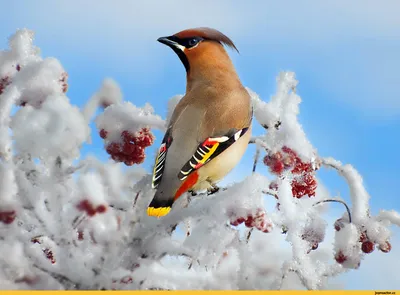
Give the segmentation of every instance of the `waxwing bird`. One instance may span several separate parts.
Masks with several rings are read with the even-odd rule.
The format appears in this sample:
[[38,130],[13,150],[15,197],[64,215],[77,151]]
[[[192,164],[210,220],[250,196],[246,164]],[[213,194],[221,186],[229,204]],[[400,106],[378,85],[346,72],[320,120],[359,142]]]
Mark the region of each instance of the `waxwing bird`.
[[186,70],[186,94],[177,105],[172,115],[166,132],[158,152],[153,170],[152,187],[156,189],[154,197],[147,209],[147,215],[159,217],[168,214],[174,202],[185,192],[210,189],[236,166],[244,154],[251,136],[252,108],[250,96],[242,84],[230,59],[223,45],[230,47],[237,50],[233,42],[226,36],[217,30],[209,28],[196,28],[182,31],[171,36],[158,38],[158,41],[168,46],[178,55]]

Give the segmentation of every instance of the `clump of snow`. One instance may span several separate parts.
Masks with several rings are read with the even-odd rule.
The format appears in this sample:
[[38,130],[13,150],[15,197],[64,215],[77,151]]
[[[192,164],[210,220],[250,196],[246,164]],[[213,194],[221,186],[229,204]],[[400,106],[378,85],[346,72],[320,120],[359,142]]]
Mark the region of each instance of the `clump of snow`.
[[352,215],[355,222],[360,223],[368,218],[369,206],[368,202],[369,202],[370,197],[363,185],[363,181],[362,178],[356,170],[350,164],[343,165],[338,161],[331,158],[323,159],[323,164],[329,167],[332,167],[338,170],[338,171],[346,180],[349,186],[353,206],[352,211]]
[[18,187],[16,181],[14,172],[14,168],[9,164],[5,163],[0,163],[0,211],[4,211],[16,209],[12,207],[17,203],[16,195],[18,191]]
[[296,80],[294,72],[282,72],[277,79],[277,89],[276,93],[269,102],[262,101],[254,91],[247,89],[252,99],[254,110],[254,116],[259,123],[269,130],[263,139],[266,145],[272,152],[276,152],[284,146],[288,146],[297,152],[301,159],[308,161],[315,157],[316,151],[308,140],[302,127],[297,120],[297,116],[299,112],[299,105],[302,99],[295,92],[298,81]]
[[91,97],[86,105],[83,110],[83,114],[86,120],[88,121],[92,118],[96,111],[99,106],[103,106],[105,108],[113,104],[117,104],[122,103],[123,99],[123,95],[119,85],[116,81],[110,78],[103,79],[103,81],[99,90]]
[[64,92],[63,86],[60,80],[61,80],[65,71],[57,59],[53,58],[47,58],[40,61],[30,63],[25,66],[21,67],[21,69],[15,76],[13,80],[13,85],[17,86],[21,93],[20,98],[15,102],[19,105],[28,104],[32,106],[39,107],[47,98]]
[[29,105],[19,109],[13,118],[10,126],[13,131],[13,137],[15,141],[16,150],[20,153],[30,154],[33,157],[41,157],[48,156],[52,157],[61,156],[67,158],[75,158],[79,156],[79,151],[81,146],[88,138],[90,130],[79,109],[68,102],[64,96],[56,95],[47,98],[39,110]]
[[114,104],[106,108],[104,112],[95,119],[96,125],[99,130],[103,129],[107,131],[107,140],[111,142],[121,142],[121,133],[126,130],[132,133],[139,131],[141,128],[148,127],[164,130],[165,128],[165,123],[160,116],[154,114],[154,110],[148,103],[142,108],[137,107],[130,102],[125,102],[118,104]]
[[334,248],[336,255],[340,255],[340,252],[343,257],[344,262],[341,264],[346,268],[357,268],[360,266],[361,256],[359,238],[360,234],[355,224],[346,224],[341,230],[336,232],[335,237],[335,241]]
[[96,205],[100,205],[104,203],[105,203],[105,193],[101,178],[100,178],[98,174],[92,173],[89,172],[80,176],[79,181],[81,196],[82,199],[88,199],[92,204]]

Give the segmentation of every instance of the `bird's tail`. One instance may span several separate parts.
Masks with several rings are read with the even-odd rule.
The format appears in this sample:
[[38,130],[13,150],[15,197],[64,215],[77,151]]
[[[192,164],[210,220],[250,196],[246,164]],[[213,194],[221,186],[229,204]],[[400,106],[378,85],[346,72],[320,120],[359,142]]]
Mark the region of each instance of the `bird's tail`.
[[167,215],[170,211],[173,204],[179,197],[193,187],[198,181],[199,177],[197,172],[193,172],[188,176],[175,193],[171,195],[165,194],[168,190],[158,189],[153,199],[149,205],[147,209],[147,214],[150,216],[161,217]]
[[148,216],[161,217],[166,215],[170,212],[172,205],[174,201],[173,198],[169,199],[160,199],[156,192],[156,194],[153,199],[149,205],[147,209],[147,214]]

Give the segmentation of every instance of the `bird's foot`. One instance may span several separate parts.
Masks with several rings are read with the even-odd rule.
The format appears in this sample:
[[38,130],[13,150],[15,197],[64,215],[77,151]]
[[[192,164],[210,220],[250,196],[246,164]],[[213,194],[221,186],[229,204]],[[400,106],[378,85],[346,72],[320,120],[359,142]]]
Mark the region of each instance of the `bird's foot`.
[[197,196],[197,192],[196,192],[192,190],[187,191],[192,195],[190,196]]
[[214,184],[212,184],[210,188],[207,189],[207,194],[210,195],[214,194],[220,190],[220,188]]

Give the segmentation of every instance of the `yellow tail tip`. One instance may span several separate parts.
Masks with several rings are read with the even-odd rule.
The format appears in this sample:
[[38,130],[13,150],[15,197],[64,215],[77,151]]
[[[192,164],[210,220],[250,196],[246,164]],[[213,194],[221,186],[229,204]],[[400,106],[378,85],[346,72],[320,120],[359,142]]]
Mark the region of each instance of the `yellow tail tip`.
[[147,210],[147,214],[148,216],[161,217],[166,215],[170,212],[171,208],[172,207],[162,207],[156,208],[152,207],[148,207]]

